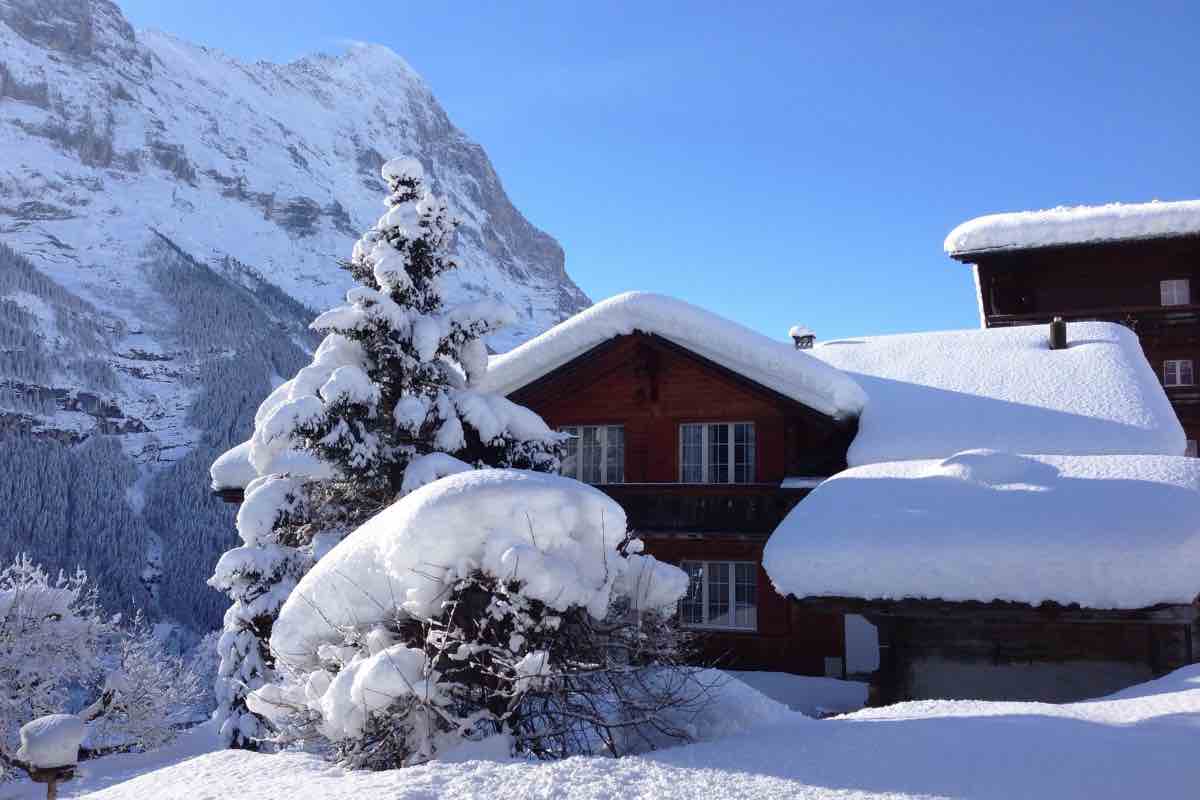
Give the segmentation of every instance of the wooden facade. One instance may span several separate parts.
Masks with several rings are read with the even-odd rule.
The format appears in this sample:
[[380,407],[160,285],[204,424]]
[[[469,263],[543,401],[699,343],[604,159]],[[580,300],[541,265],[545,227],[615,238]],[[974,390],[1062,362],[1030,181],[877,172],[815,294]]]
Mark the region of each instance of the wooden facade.
[[952,602],[933,600],[872,601],[852,598],[808,598],[799,604],[819,611],[861,614],[879,630],[880,667],[872,677],[870,703],[877,706],[908,700],[949,698],[1070,702],[1104,696],[1195,662],[1197,654],[1195,645],[1196,607],[1167,605],[1137,610],[1099,610],[1045,603],[1038,606],[1004,602]]
[[[586,425],[621,425],[624,429],[624,481],[599,486],[625,508],[629,526],[643,538],[650,553],[668,562],[721,561],[754,563],[756,572],[757,622],[755,630],[698,629],[705,659],[736,668],[777,670],[816,676],[838,671],[845,658],[843,615],[803,610],[775,592],[761,566],[763,546],[776,525],[809,490],[781,488],[786,476],[825,477],[843,469],[854,429],[655,335],[635,333],[613,338],[510,394],[510,399],[534,410],[553,428]],[[686,423],[754,423],[755,437],[755,481],[751,483],[681,483],[680,426]]]
[[[985,324],[989,327],[1044,323],[1059,315],[1067,320],[1106,320],[1124,324],[1137,332],[1147,359],[1162,379],[1165,360],[1190,359],[1196,367],[1196,380],[1200,380],[1200,286],[1200,236],[1173,237],[1029,249],[1010,249],[953,255],[958,261],[975,264],[979,274],[980,302]],[[1200,440],[1200,385],[1165,387],[1190,441]],[[1163,305],[1160,289],[1161,280],[1188,280],[1191,295],[1187,304]]]

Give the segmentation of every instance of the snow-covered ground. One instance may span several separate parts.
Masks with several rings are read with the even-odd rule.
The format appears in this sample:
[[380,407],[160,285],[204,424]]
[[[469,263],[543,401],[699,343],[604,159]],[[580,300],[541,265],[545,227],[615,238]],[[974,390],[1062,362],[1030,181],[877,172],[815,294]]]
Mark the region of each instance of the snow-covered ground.
[[[1200,666],[1192,666],[1104,699],[1060,705],[1023,702],[925,701],[872,709],[821,721],[782,709],[763,714],[762,724],[720,739],[623,759],[577,758],[551,763],[524,763],[493,757],[376,773],[348,773],[308,755],[267,756],[238,751],[204,752],[215,746],[215,736],[207,727],[191,732],[167,752],[146,756],[114,756],[91,763],[84,778],[63,786],[63,796],[87,796],[102,800],[143,800],[149,798],[359,799],[370,796],[410,800],[497,798],[652,798],[656,800],[727,798],[875,798],[958,797],[981,798],[1191,798],[1200,782],[1200,759],[1195,759],[1195,743],[1200,732]],[[2,797],[31,798],[42,796],[42,788],[25,783],[0,792]]]

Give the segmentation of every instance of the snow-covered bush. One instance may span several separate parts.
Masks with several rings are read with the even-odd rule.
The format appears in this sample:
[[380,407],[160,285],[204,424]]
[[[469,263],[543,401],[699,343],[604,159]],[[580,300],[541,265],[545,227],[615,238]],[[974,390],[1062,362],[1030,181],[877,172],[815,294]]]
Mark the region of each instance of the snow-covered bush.
[[270,645],[285,680],[262,687],[250,695],[250,706],[291,736],[324,739],[346,764],[378,768],[418,763],[463,740],[507,734],[515,750],[545,758],[600,751],[616,754],[655,746],[667,738],[687,738],[689,732],[677,723],[679,707],[701,699],[688,669],[676,667],[681,642],[669,620],[689,581],[683,571],[641,553],[641,542],[627,535],[623,509],[600,491],[567,478],[518,470],[483,470],[446,477],[405,497],[373,518],[335,548],[306,575],[284,605],[275,623]]
[[107,709],[90,728],[88,745],[93,750],[149,751],[162,746],[175,738],[182,727],[193,721],[205,693],[199,676],[185,658],[171,653],[139,612],[130,625],[121,631],[115,643],[112,668],[101,691],[114,693]]
[[250,748],[270,733],[246,706],[246,694],[273,679],[273,658],[266,645],[277,612],[297,582],[322,555],[358,526],[403,495],[445,475],[487,465],[556,470],[563,440],[532,411],[474,388],[486,370],[488,357],[484,337],[512,321],[512,311],[490,300],[445,307],[439,289],[439,276],[456,265],[448,254],[455,223],[444,202],[424,187],[424,169],[414,158],[398,158],[383,164],[382,175],[390,190],[386,213],[358,242],[346,267],[360,285],[348,292],[346,304],[322,313],[311,326],[325,336],[309,364],[270,394],[259,408],[247,456],[258,477],[247,486],[236,524],[242,545],[224,553],[210,582],[233,600],[218,647],[221,660],[217,690],[217,716],[226,743]]
[[70,576],[61,574],[55,579],[23,554],[0,572],[0,737],[0,748],[14,748],[17,731],[26,722],[64,709],[69,701],[69,690],[92,681],[99,668],[99,651],[102,641],[113,631],[110,622],[104,618],[97,602],[97,594],[82,571]]

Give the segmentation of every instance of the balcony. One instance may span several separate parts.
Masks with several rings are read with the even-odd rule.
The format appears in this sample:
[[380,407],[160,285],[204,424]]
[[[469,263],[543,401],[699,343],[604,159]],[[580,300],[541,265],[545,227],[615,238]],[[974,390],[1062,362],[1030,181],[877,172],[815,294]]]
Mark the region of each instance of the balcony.
[[987,327],[1003,327],[1047,323],[1054,317],[1061,317],[1067,321],[1090,321],[1095,320],[1119,323],[1139,333],[1152,333],[1163,332],[1175,326],[1188,325],[1200,325],[1200,303],[1171,306],[1154,305],[1144,306],[1116,306],[1069,310],[1051,310],[1013,314],[991,313],[987,315]]
[[770,534],[796,503],[807,494],[808,489],[781,489],[778,483],[740,485],[718,484],[641,483],[601,485],[597,487],[618,502],[625,509],[630,529],[638,531],[712,532]]

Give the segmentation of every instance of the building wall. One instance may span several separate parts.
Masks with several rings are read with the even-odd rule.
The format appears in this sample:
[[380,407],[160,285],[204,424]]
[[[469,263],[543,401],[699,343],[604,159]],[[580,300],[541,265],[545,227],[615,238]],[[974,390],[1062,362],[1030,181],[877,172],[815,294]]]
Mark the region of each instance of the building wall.
[[828,475],[843,469],[850,433],[836,428],[827,418],[736,376],[655,337],[637,334],[622,336],[512,394],[511,399],[536,411],[553,427],[582,424],[624,424],[626,482],[677,482],[679,478],[679,424],[692,422],[754,422],[756,426],[756,481],[777,484],[787,475]]
[[[1178,238],[1001,252],[970,257],[978,265],[983,306],[988,326],[1046,323],[1056,315],[1069,319],[1103,319],[1127,324],[1137,332],[1148,360],[1162,380],[1163,362],[1168,359],[1191,359],[1200,383],[1200,237]],[[1200,440],[1200,386],[1166,389],[1189,439]],[[1161,306],[1160,280],[1189,279],[1193,303],[1182,306]]]
[[995,617],[985,610],[955,612],[952,604],[945,604],[943,616],[906,617],[866,615],[879,627],[882,664],[875,681],[873,703],[883,704],[905,700],[956,698],[1069,702],[1107,695],[1190,663],[1192,656],[1190,623],[1182,618],[1178,624],[1153,623],[1131,619],[1103,621],[1059,620],[1031,609],[1021,616]]
[[822,613],[805,610],[775,592],[761,564],[766,537],[732,536],[701,538],[675,534],[662,535],[648,534],[645,538],[648,552],[670,563],[694,560],[752,561],[758,564],[758,630],[754,632],[696,630],[700,652],[704,662],[735,669],[757,669],[789,672],[797,674],[842,677],[845,653],[844,615],[837,613]]

